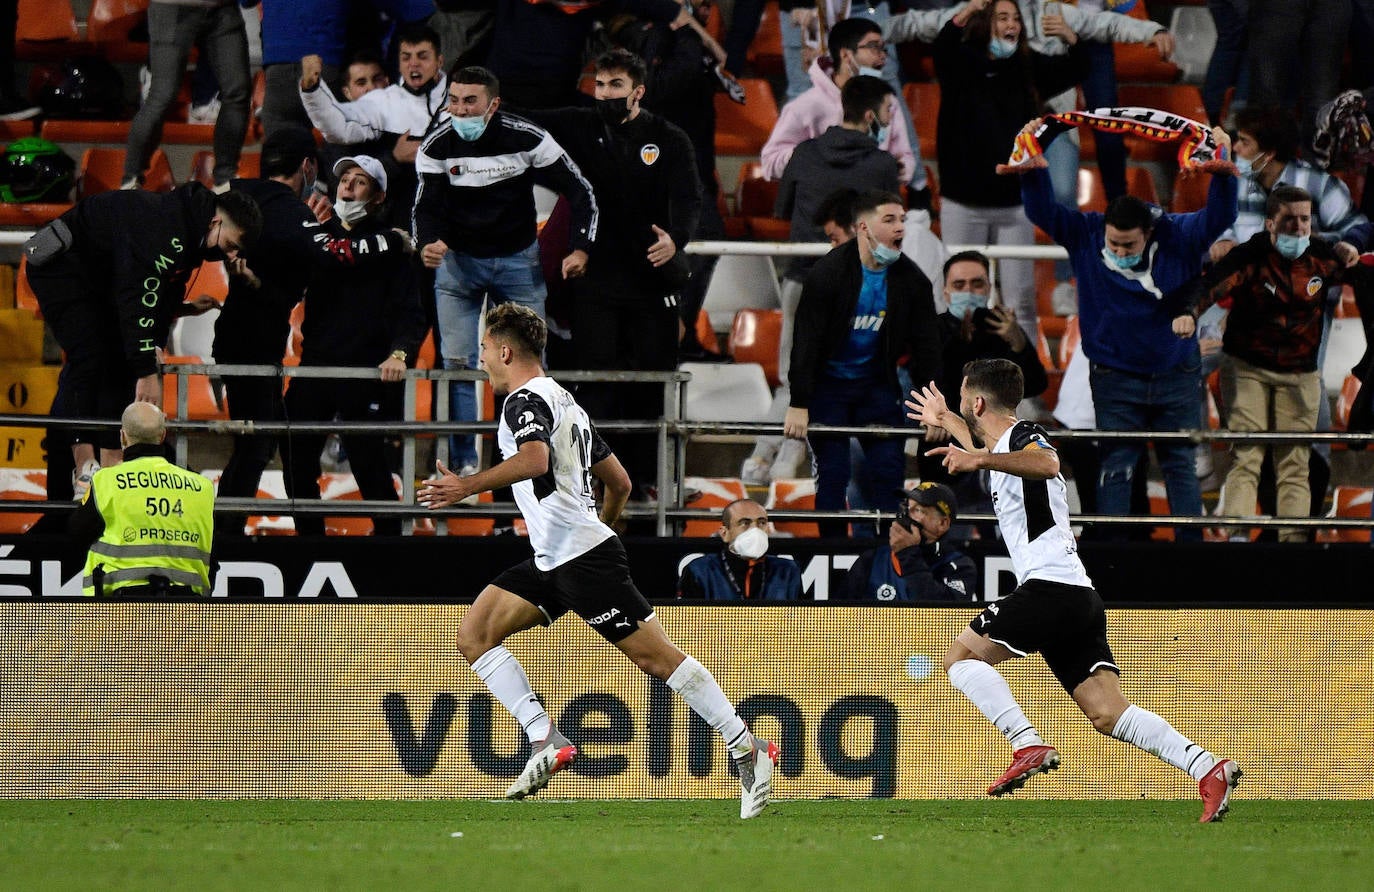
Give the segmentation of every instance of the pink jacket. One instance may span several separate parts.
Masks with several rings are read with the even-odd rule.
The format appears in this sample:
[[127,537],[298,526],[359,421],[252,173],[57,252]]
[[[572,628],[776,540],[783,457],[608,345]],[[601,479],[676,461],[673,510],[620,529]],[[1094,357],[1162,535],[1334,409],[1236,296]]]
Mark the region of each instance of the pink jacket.
[[[828,128],[841,124],[842,114],[840,90],[830,76],[831,60],[823,55],[813,62],[808,72],[814,86],[783,107],[776,125],[761,152],[761,161],[764,178],[779,181],[795,147],[805,140],[818,136]],[[914,171],[915,157],[901,120],[894,120],[882,148],[892,154],[901,164],[901,183],[910,182]]]

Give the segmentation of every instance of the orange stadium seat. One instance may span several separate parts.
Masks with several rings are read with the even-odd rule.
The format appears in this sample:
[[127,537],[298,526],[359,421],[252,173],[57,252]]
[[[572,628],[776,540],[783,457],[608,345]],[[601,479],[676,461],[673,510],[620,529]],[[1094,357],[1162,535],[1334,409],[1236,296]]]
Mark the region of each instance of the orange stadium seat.
[[[323,501],[349,500],[358,501],[362,499],[356,481],[351,473],[324,472],[317,479]],[[355,515],[325,516],[325,534],[332,536],[372,536],[375,529],[371,517]],[[392,474],[393,483],[398,499],[403,491],[398,475]]]
[[[0,468],[0,499],[6,500],[47,501],[46,470],[15,468]],[[20,513],[6,510],[0,513],[0,534],[25,534],[44,514],[40,513]]]
[[27,262],[26,257],[21,255],[16,278],[16,308],[26,309],[33,313],[36,318],[42,319],[42,313],[35,294],[28,281],[27,274]]
[[305,303],[301,301],[294,305],[289,317],[290,327],[290,332],[283,356],[283,365],[292,366],[299,366],[303,341],[302,325],[305,313]]
[[1211,175],[1200,171],[1195,171],[1175,176],[1169,210],[1174,213],[1188,213],[1200,210],[1206,206],[1208,191],[1210,187]]
[[[206,374],[179,375],[168,373],[163,376],[163,406],[170,417],[193,421],[228,420],[228,412],[217,392],[217,388]],[[187,410],[184,419],[177,414],[178,387],[183,380],[187,385]],[[200,356],[187,356],[167,355],[162,359],[165,364],[191,363],[203,365],[204,361]]]
[[[749,497],[743,481],[737,478],[686,477],[683,481],[683,489],[697,494],[684,506],[691,509],[722,509],[736,500]],[[715,535],[721,527],[719,517],[709,519],[686,521],[683,535],[687,537],[707,537]]]
[[50,222],[74,206],[70,203],[61,203],[33,202],[28,203],[0,204],[0,226],[10,226],[36,229]]
[[15,36],[15,52],[18,59],[29,61],[44,60],[61,60],[92,51],[92,46],[79,40],[77,21],[70,0],[19,0]]
[[[1178,81],[1182,75],[1182,69],[1172,62],[1162,60],[1154,46],[1136,44],[1115,44],[1113,48],[1115,59],[1115,69],[1119,80],[1123,82],[1153,82],[1172,83]],[[1150,20],[1145,0],[1139,0],[1126,14],[1130,17],[1143,20]],[[1206,123],[1206,116],[1196,119]]]
[[779,189],[778,181],[763,179],[761,163],[750,162],[741,166],[737,185],[735,203],[737,215],[745,221],[751,238],[772,241],[786,241],[790,236],[790,221],[774,217],[773,213]]
[[711,324],[709,313],[704,308],[699,311],[695,322],[694,331],[698,342],[706,352],[717,356],[721,355],[719,340]]
[[782,311],[777,309],[758,309],[744,308],[736,312],[729,336],[728,347],[730,355],[736,362],[761,364],[770,387],[779,386],[779,353],[782,323]]
[[1332,429],[1338,431],[1346,431],[1348,428],[1350,413],[1361,386],[1360,380],[1353,374],[1346,374],[1332,414]]
[[919,143],[922,157],[928,159],[937,159],[937,141],[938,119],[941,95],[938,83],[931,82],[927,83],[913,82],[903,85],[903,98],[910,112]]
[[[1332,517],[1355,518],[1369,519],[1371,515],[1371,503],[1374,499],[1374,488],[1363,486],[1337,485],[1333,490],[1332,507],[1327,516]],[[1331,529],[1318,531],[1315,539],[1319,542],[1351,542],[1368,543],[1372,540],[1369,529]]]
[[[84,151],[78,173],[78,194],[81,198],[107,191],[117,190],[122,182],[125,153],[124,148],[106,148],[92,147]],[[144,173],[144,190],[157,192],[169,192],[176,186],[166,154],[160,149],[155,149],[151,157],[148,168]]]
[[[208,150],[200,150],[195,152],[192,158],[187,182],[195,180],[210,188],[214,186],[213,173],[215,162],[213,151]],[[261,154],[245,152],[240,155],[237,173],[238,178],[256,178],[260,176]]]
[[735,155],[758,156],[779,119],[777,105],[768,81],[760,78],[743,78],[739,81],[745,92],[746,100],[744,106],[734,102],[724,93],[714,93],[716,114],[715,149],[718,155]]
[[[815,480],[810,478],[770,481],[768,500],[765,506],[769,511],[796,511],[815,510],[815,501],[816,489]],[[788,532],[798,537],[820,537],[818,523],[798,521],[774,522],[774,528],[780,532]]]
[[263,127],[261,119],[262,108],[265,100],[266,84],[264,71],[260,69],[254,74],[250,99],[250,118],[246,137],[248,141],[253,142],[260,141],[263,136]]
[[131,32],[146,22],[149,0],[93,0],[87,20],[87,38],[95,45],[102,56],[112,62],[136,63],[147,61],[150,44],[146,41],[134,41],[130,39]]
[[746,52],[746,61],[756,74],[762,76],[781,75],[785,72],[782,44],[779,5],[775,0],[770,0],[765,5],[759,28]]
[[1341,298],[1334,311],[1334,318],[1360,318],[1360,313],[1354,290],[1349,284],[1342,286]]

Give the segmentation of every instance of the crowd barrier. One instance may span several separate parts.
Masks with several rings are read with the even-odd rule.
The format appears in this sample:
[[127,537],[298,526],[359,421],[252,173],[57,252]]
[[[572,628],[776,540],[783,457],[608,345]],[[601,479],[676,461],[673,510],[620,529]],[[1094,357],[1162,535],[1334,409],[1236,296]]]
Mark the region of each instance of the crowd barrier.
[[[0,705],[0,797],[498,798],[529,756],[520,729],[457,656],[452,638],[466,607],[446,604],[6,603],[0,603],[0,651],[11,670]],[[711,669],[755,731],[783,747],[774,793],[781,800],[832,797],[979,798],[1010,758],[1006,741],[949,684],[939,664],[948,643],[975,613],[971,608],[740,608],[667,605],[658,614],[672,639]],[[1374,680],[1357,670],[1374,629],[1374,612],[1363,610],[1112,610],[1109,633],[1130,699],[1165,716],[1192,739],[1245,768],[1241,797],[1367,799],[1374,795],[1368,755],[1374,716],[1352,705],[1374,701]],[[718,737],[660,682],[649,680],[582,623],[568,619],[509,641],[559,726],[582,750],[578,762],[549,788],[557,798],[730,798],[738,794]],[[1131,747],[1095,734],[1037,657],[1004,666],[1011,688],[1041,732],[1063,754],[1064,766],[1017,794],[1034,799],[1189,799],[1197,793],[1188,776]]]

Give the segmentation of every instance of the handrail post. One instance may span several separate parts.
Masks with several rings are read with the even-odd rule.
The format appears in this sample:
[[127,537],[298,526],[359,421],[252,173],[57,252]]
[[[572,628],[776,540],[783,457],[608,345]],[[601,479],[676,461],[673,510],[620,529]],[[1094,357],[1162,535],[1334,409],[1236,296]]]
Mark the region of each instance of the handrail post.
[[[415,502],[416,444],[415,432],[407,430],[403,434],[401,483],[402,487],[401,498],[403,503],[410,504]],[[407,375],[403,380],[404,393],[403,400],[403,416],[406,421],[416,421],[417,401],[417,378]],[[405,516],[402,521],[402,535],[413,535],[415,521],[413,516]]]

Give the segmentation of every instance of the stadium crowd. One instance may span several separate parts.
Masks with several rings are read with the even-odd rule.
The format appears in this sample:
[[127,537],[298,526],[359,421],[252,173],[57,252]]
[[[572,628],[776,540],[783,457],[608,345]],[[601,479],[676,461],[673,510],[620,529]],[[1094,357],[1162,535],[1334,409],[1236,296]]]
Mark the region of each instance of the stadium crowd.
[[[1374,37],[1374,4],[1352,0],[1209,0],[1216,49],[1180,84],[1195,31],[1173,34],[1141,0],[910,0],[909,4],[738,0],[727,10],[692,0],[153,0],[118,23],[122,40],[90,39],[110,4],[90,3],[86,42],[42,50],[11,0],[0,11],[0,120],[9,136],[0,191],[8,207],[54,208],[3,222],[38,231],[26,248],[24,276],[67,356],[50,415],[117,418],[130,398],[162,401],[151,370],[183,318],[219,312],[211,353],[218,362],[282,363],[283,344],[303,364],[376,367],[379,383],[299,381],[282,394],[230,378],[228,412],[242,420],[399,420],[403,368],[477,369],[483,307],[513,300],[548,321],[548,369],[671,371],[684,359],[730,361],[708,320],[715,259],[686,253],[689,241],[733,237],[832,243],[833,252],[783,269],[767,345],[784,439],[763,438],[738,473],[739,497],[813,474],[816,509],[925,507],[912,476],[948,490],[941,538],[957,514],[990,508],[986,475],[953,475],[924,455],[950,438],[933,426],[906,450],[900,439],[817,437],[808,424],[903,426],[903,397],[930,381],[956,395],[966,361],[1012,359],[1027,383],[1018,416],[1065,429],[1189,431],[1214,423],[1236,431],[1374,429],[1368,353],[1336,418],[1319,377],[1337,314],[1374,318],[1362,254],[1373,247],[1374,179],[1363,176],[1374,151],[1360,89],[1374,86],[1374,64],[1360,52],[1342,65],[1343,43]],[[1237,445],[1220,514],[1302,516],[1326,512],[1330,458],[1324,450]],[[1046,145],[1034,170],[997,171],[1045,115],[1071,109],[1145,107],[1204,125],[1210,171],[1176,172],[1175,154],[1122,127],[1078,128]],[[1066,451],[1082,509],[1117,515],[1148,512],[1144,444],[1106,440]],[[239,437],[220,494],[252,495],[280,445],[288,493],[314,495],[321,438]],[[907,525],[894,531],[854,585],[923,592],[941,549]],[[1199,517],[1214,475],[1212,445],[1156,443],[1170,513]],[[104,192],[47,126],[68,119],[124,121],[120,173]],[[49,498],[81,498],[99,468],[120,461],[114,442],[74,429],[49,456]],[[576,388],[592,420],[659,418],[660,386],[620,383]],[[348,437],[342,449],[368,498],[390,498],[386,476],[399,468],[390,438]],[[653,503],[672,483],[658,478],[654,436],[605,433],[633,480],[633,499]],[[173,189],[157,166],[184,113],[214,151],[198,176]],[[722,138],[743,121],[766,122],[733,196],[721,190]],[[1062,244],[1070,261],[995,260],[948,245],[1030,245]],[[132,118],[95,87],[142,62],[143,93]],[[491,465],[481,438],[453,436],[449,463],[464,476]],[[725,511],[720,566],[750,575],[757,555],[735,558],[738,511]],[[453,382],[451,418],[489,419],[471,382]],[[202,263],[226,264],[225,300],[199,299]],[[785,104],[769,118],[773,93],[745,89],[771,77]],[[32,95],[19,89],[16,55],[31,68]],[[687,590],[732,589],[698,574]],[[317,515],[295,519],[300,532],[322,532]],[[746,192],[765,195],[764,208],[745,209]],[[920,566],[921,582],[902,582],[906,566]],[[1233,525],[1212,538],[1252,536]],[[980,532],[955,523],[951,540]]]

